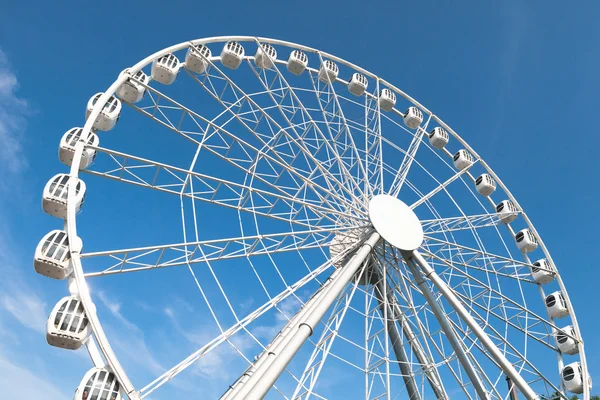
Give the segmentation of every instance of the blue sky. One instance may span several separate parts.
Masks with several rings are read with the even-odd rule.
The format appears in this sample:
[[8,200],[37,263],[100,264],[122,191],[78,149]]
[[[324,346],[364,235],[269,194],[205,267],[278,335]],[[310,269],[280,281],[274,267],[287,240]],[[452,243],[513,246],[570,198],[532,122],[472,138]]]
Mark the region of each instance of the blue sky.
[[[46,316],[58,298],[66,293],[62,285],[40,278],[31,268],[31,257],[39,239],[58,224],[40,210],[40,195],[48,177],[64,169],[56,157],[58,141],[65,130],[82,123],[84,108],[89,96],[107,87],[121,70],[158,49],[193,38],[235,34],[278,38],[319,48],[360,65],[395,84],[440,116],[472,145],[504,181],[531,218],[554,257],[573,302],[586,344],[591,377],[599,379],[600,363],[594,356],[599,351],[596,289],[599,276],[592,249],[596,247],[598,178],[595,154],[595,116],[600,79],[596,69],[600,62],[598,4],[583,1],[574,6],[558,1],[498,2],[493,5],[481,2],[399,2],[300,2],[229,2],[225,5],[173,1],[167,4],[152,0],[147,2],[102,2],[84,5],[80,2],[12,2],[3,6],[0,34],[0,192],[0,264],[5,278],[0,284],[0,386],[10,388],[7,397],[33,398],[38,387],[50,400],[69,396],[89,363],[84,353],[70,354],[45,345],[43,334]],[[148,350],[140,324],[131,314],[124,318],[124,304],[134,300],[134,294],[116,294],[108,288],[106,306],[115,325],[125,324],[132,337],[139,337],[137,354]],[[31,393],[15,392],[21,382]],[[114,213],[113,222],[130,216]],[[203,339],[189,338],[190,348]],[[168,223],[168,215],[154,223]]]

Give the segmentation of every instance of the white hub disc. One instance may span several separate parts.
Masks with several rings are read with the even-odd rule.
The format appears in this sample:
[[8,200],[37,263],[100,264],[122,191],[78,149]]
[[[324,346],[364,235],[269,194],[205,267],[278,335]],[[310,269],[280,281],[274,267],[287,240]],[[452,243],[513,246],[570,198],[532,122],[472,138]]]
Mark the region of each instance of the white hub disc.
[[392,245],[402,250],[411,251],[417,249],[421,244],[423,240],[423,230],[420,221],[414,212],[404,202],[392,196],[383,194],[372,198],[369,204],[369,215],[371,222],[378,233],[388,242]]

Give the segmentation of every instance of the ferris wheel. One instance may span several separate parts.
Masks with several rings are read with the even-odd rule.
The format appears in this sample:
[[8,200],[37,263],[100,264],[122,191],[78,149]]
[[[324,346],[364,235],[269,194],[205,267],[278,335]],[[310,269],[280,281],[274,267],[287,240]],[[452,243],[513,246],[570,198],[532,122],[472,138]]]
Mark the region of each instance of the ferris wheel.
[[[541,238],[522,208],[488,164],[455,132],[437,116],[389,82],[372,73],[326,52],[280,40],[235,36],[193,40],[161,50],[122,72],[107,90],[93,96],[87,104],[85,125],[67,130],[59,144],[59,159],[71,169],[50,179],[43,192],[43,211],[65,222],[44,237],[35,251],[34,268],[41,275],[68,281],[69,293],[55,305],[47,324],[48,344],[71,350],[86,346],[95,367],[83,375],[75,400],[160,398],[165,386],[220,348],[232,349],[236,359],[226,366],[238,377],[222,387],[221,400],[275,398],[456,399],[524,399],[565,398],[576,392],[589,400],[591,384],[576,316],[557,268]],[[134,380],[106,330],[96,304],[96,282],[148,282],[155,288],[181,290],[189,283],[206,313],[202,323],[218,327],[217,333],[149,381]],[[266,320],[279,322],[266,332],[257,328]],[[122,220],[130,214],[148,216],[134,221]],[[119,227],[99,227],[104,222],[120,221]],[[120,201],[122,211],[111,210],[111,203]],[[243,297],[251,300],[242,307],[239,303]]]

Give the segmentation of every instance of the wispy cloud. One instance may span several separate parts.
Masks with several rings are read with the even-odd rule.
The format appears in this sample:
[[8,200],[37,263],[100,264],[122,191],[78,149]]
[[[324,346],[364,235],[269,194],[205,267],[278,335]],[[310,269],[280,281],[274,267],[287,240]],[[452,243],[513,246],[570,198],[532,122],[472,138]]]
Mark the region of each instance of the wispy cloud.
[[47,319],[46,304],[37,296],[16,291],[12,291],[10,294],[5,292],[0,295],[0,305],[23,325],[28,328],[36,331],[41,334],[45,334],[45,324]]
[[23,155],[22,141],[26,124],[26,118],[31,112],[28,102],[17,94],[19,87],[19,83],[16,75],[11,66],[5,53],[0,48],[0,144],[0,162],[2,166],[0,169],[2,178],[6,178],[8,175],[22,172],[27,165],[26,159]]
[[156,374],[162,373],[165,369],[149,349],[145,339],[144,332],[136,325],[123,316],[121,312],[121,303],[113,297],[104,292],[98,291],[98,297],[118,322],[120,327],[110,329],[110,341],[115,347],[119,349],[121,355],[125,355],[128,359],[144,369]]
[[45,324],[48,316],[46,303],[26,281],[23,277],[19,267],[21,264],[21,258],[14,253],[15,246],[7,232],[0,230],[0,264],[5,275],[12,279],[0,281],[0,310],[8,316],[14,318],[27,328],[31,329],[39,333],[45,333]]
[[[58,400],[68,398],[68,394],[57,388],[68,380],[63,373],[46,377],[46,371],[54,371],[57,365],[55,359],[50,366],[40,355],[41,347],[47,346],[44,342],[45,328],[49,307],[40,290],[39,281],[29,279],[34,275],[31,261],[33,255],[29,250],[24,253],[19,243],[14,240],[14,232],[8,224],[4,214],[0,211],[0,221],[6,222],[0,227],[0,270],[7,279],[0,280],[0,388],[2,398]],[[9,188],[14,197],[15,191],[13,183],[23,176],[28,166],[24,145],[27,117],[33,113],[27,101],[18,95],[19,81],[5,53],[0,48],[0,203],[9,197],[4,195]],[[90,358],[83,351],[63,353],[61,360],[75,361],[76,367],[81,367],[80,357]],[[69,359],[69,353],[77,358]],[[23,270],[29,265],[30,271]],[[21,184],[15,189],[20,191]],[[52,302],[59,300],[52,298]]]
[[[256,344],[250,337],[238,335],[230,339],[230,343],[223,343],[205,355],[194,364],[192,371],[204,378],[211,380],[231,380],[232,378],[228,372],[232,363],[240,362],[241,358],[237,350],[245,352]],[[215,328],[208,329],[204,326],[196,329],[187,329],[182,327],[177,318],[178,315],[175,307],[166,307],[163,311],[170,320],[175,330],[180,335],[196,348],[202,347],[219,335],[219,332]]]
[[56,400],[63,400],[69,397],[49,381],[43,379],[35,373],[24,367],[12,363],[4,359],[0,359],[0,388],[2,388],[2,397],[8,399],[33,399]]
[[298,311],[302,304],[298,298],[294,297],[288,297],[278,305],[279,312],[275,316],[275,322],[271,324],[265,324],[253,327],[252,332],[255,336],[269,341],[273,339],[278,333]]

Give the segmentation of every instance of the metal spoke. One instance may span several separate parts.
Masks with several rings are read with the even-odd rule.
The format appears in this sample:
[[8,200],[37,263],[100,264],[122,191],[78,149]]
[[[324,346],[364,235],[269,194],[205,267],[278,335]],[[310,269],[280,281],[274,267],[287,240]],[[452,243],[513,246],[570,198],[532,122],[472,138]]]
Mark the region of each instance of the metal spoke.
[[[335,219],[330,215],[340,215],[350,219],[355,219],[353,215],[326,208],[316,202],[308,203],[297,197],[275,193],[208,175],[190,171],[153,161],[103,148],[87,146],[101,153],[107,154],[116,166],[107,170],[99,171],[87,169],[87,173],[165,192],[207,202],[234,209],[240,209],[266,217],[288,221],[290,213],[295,217],[290,220],[299,225],[310,226],[325,218],[335,224]],[[188,176],[192,177],[200,187],[193,192],[182,192]],[[251,197],[255,200],[260,198],[261,204],[253,206],[249,205]],[[309,211],[310,218],[305,219],[301,218],[304,211]]]
[[416,156],[416,154],[423,139],[423,136],[426,132],[431,117],[430,115],[423,127],[419,126],[416,133],[413,138],[404,157],[390,188],[389,193],[395,197],[397,197],[403,185],[409,170]]
[[[299,141],[294,138],[268,113],[254,101],[252,97],[247,94],[225,74],[211,60],[211,69],[217,71],[219,77],[227,83],[221,95],[215,92],[212,83],[210,74],[206,74],[203,81],[192,75],[195,81],[212,94],[215,99],[222,103],[224,108],[230,112],[234,118],[265,145],[266,149],[269,148],[262,137],[258,133],[255,128],[249,126],[248,122],[240,118],[238,114],[234,113],[228,105],[223,102],[222,97],[225,92],[231,92],[240,103],[248,107],[253,114],[260,114],[261,118],[269,122],[268,126],[271,136],[283,135],[287,137],[306,157],[314,162],[314,168],[318,170],[325,178],[328,185],[331,185],[332,180],[336,183],[332,185],[341,188],[348,195],[354,197],[353,192],[345,188],[345,186],[336,180],[336,178],[323,167],[320,162],[313,157],[311,152]],[[286,160],[280,157],[277,152],[263,152],[259,155],[262,157],[273,153],[274,157],[280,162],[287,164]],[[251,121],[258,126],[262,120],[256,118]],[[343,196],[338,197],[344,202],[346,201]],[[268,89],[266,93],[272,94]],[[293,131],[296,126],[292,125]]]
[[203,241],[104,251],[97,252],[83,253],[80,258],[99,258],[108,259],[111,265],[97,272],[86,272],[86,277],[109,275],[171,267],[222,260],[274,254],[283,252],[298,251],[320,248],[331,241],[331,234],[343,230],[335,227],[316,230],[248,236],[235,238],[207,240]]
[[[73,321],[64,309],[49,316],[65,347],[62,326],[88,329],[78,346],[86,345],[95,367],[103,369],[99,384],[118,383],[123,399],[140,400],[162,395],[173,398],[170,382],[178,377],[183,394],[208,377],[190,367],[225,350],[228,371],[243,372],[236,381],[223,382],[222,400],[256,400],[268,397],[300,400],[345,396],[368,399],[450,399],[458,395],[470,399],[514,400],[517,395],[527,399],[542,399],[558,391],[566,400],[568,388],[590,400],[587,364],[579,325],[557,267],[531,221],[503,182],[465,140],[422,104],[380,77],[325,51],[278,40],[245,36],[224,36],[179,43],[149,56],[122,73],[106,91],[89,102],[84,129],[71,131],[61,140],[59,159],[70,166],[69,178],[81,179],[85,186],[61,181],[67,196],[44,197],[44,211],[65,219],[60,244],[45,238],[35,254],[35,271],[51,277],[66,276],[70,295],[79,300],[84,317]],[[194,344],[177,360],[165,363],[166,342],[154,346],[153,380],[140,390],[130,378],[130,363],[119,358],[138,354],[133,338],[118,337],[119,357],[111,347],[112,335],[123,333],[103,325],[107,306],[122,325],[134,329],[103,297],[104,306],[93,298],[90,288],[101,294],[103,279],[90,284],[86,279],[110,275],[130,285],[126,305],[135,304],[135,290],[153,290],[144,280],[168,275],[185,280],[186,289],[161,296],[145,296],[143,310],[164,310],[187,345]],[[94,206],[94,201],[83,201],[81,186],[120,216],[169,218],[168,223],[133,227],[115,231],[110,218],[95,217],[96,232],[111,232],[112,250],[82,252],[78,238],[87,244],[90,229],[78,229],[79,210]],[[415,129],[409,128],[402,107],[417,107],[427,119]],[[566,362],[578,361],[576,387],[562,379]],[[398,100],[388,112],[380,108],[381,89],[391,90]],[[495,211],[499,200],[510,200],[514,221]],[[443,141],[425,137],[431,123],[447,131]],[[412,225],[399,216],[401,212],[373,199],[397,202],[414,221]],[[408,251],[402,250],[395,234],[420,240]],[[202,335],[190,339],[195,323],[187,323],[192,313],[201,320]],[[545,303],[547,293],[561,293],[559,310]],[[61,265],[44,259],[46,248],[54,255],[61,244]],[[527,228],[531,248],[524,248],[517,231]],[[139,205],[111,189],[136,192]],[[558,341],[558,333],[569,324],[568,344]],[[168,331],[169,351],[179,340]],[[142,340],[149,325],[134,330]],[[370,85],[356,93],[356,80]],[[121,274],[155,270],[147,276]],[[76,392],[80,400],[89,375]],[[136,240],[145,247],[117,244]],[[231,265],[247,266],[232,274]],[[194,373],[193,380],[186,381],[185,371]],[[117,136],[104,132],[117,127]],[[139,370],[134,381],[149,371]]]

